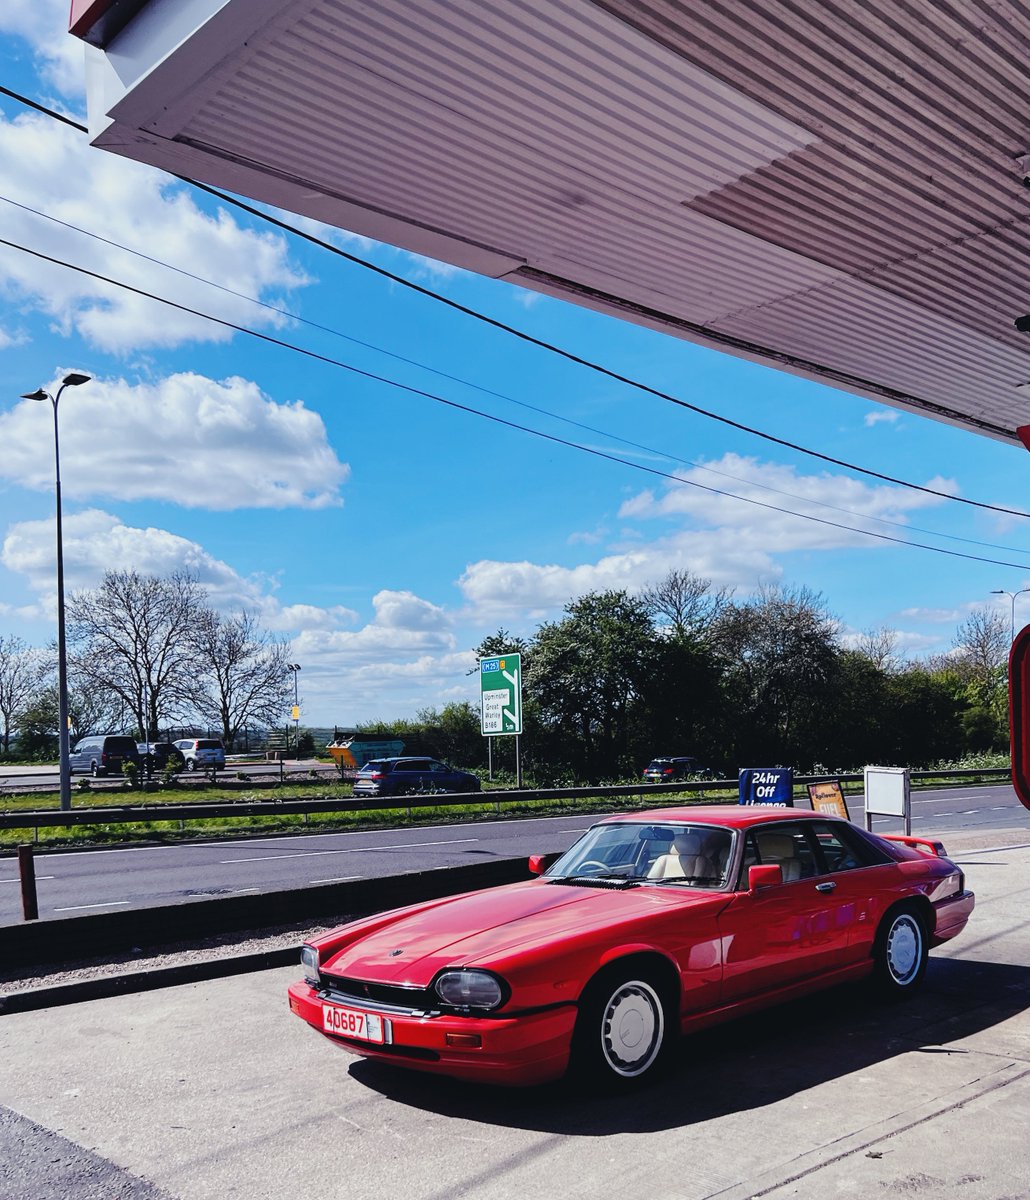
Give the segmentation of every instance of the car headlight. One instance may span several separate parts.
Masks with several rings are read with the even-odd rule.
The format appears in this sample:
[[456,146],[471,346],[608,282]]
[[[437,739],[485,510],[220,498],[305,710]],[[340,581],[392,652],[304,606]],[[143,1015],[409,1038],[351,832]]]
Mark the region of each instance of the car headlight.
[[435,990],[440,999],[449,1006],[482,1009],[495,1009],[502,1003],[505,997],[504,989],[496,977],[484,971],[455,969],[443,972],[435,982]]
[[317,950],[312,946],[306,944],[301,947],[300,959],[305,981],[313,987],[319,987],[321,982],[319,972],[319,955]]

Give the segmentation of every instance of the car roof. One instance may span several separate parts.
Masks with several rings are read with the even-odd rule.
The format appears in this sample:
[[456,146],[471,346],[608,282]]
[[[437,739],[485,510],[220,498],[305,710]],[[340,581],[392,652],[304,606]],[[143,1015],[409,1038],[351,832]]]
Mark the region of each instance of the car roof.
[[770,805],[693,805],[641,811],[627,814],[618,814],[605,819],[599,824],[622,823],[680,823],[703,824],[742,829],[772,821],[801,820],[840,821],[844,820],[827,814],[810,810]]

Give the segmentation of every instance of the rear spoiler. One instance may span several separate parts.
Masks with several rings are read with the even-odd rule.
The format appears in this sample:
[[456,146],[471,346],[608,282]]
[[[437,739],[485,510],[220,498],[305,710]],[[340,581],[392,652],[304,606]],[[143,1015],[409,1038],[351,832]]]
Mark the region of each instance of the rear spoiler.
[[896,841],[930,856],[947,857],[945,847],[940,840],[897,834],[880,834],[884,839]]

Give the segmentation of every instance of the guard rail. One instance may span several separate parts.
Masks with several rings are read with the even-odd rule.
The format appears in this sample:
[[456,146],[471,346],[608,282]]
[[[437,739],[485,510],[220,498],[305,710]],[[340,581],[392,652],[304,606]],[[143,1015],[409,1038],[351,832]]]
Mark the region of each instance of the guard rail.
[[[178,822],[259,816],[295,815],[414,809],[420,807],[444,807],[474,804],[495,804],[556,799],[583,799],[612,797],[678,795],[737,789],[737,779],[724,779],[655,784],[633,784],[574,788],[490,790],[485,792],[395,796],[379,798],[340,798],[225,802],[221,803],[147,804],[74,808],[69,811],[52,809],[0,812],[0,829],[30,829],[154,822]],[[1007,767],[950,771],[912,771],[910,778],[916,782],[928,779],[959,782],[973,778],[1006,780],[1011,775]],[[864,782],[862,773],[794,777],[795,793],[810,783],[837,781],[843,784]]]

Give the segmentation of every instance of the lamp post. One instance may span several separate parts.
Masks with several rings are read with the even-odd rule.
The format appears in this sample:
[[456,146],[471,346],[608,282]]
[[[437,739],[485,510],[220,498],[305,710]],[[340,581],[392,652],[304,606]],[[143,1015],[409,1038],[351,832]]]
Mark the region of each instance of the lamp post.
[[1014,640],[1014,618],[1015,602],[1017,597],[1025,593],[1030,592],[1030,588],[1023,588],[1016,592],[1009,592],[1004,590],[996,589],[992,590],[991,594],[1000,594],[1008,596],[1011,602],[1010,615],[1010,645]]
[[298,761],[300,757],[299,750],[299,718],[300,714],[298,694],[298,678],[301,668],[300,664],[292,663],[287,665],[287,669],[293,673],[294,691],[293,717],[295,724],[295,755]]
[[50,400],[52,404],[54,425],[56,520],[58,656],[60,810],[71,810],[71,791],[69,749],[69,716],[65,622],[62,511],[59,444],[58,405],[65,387],[86,384],[92,377],[79,373],[68,373],[54,397],[41,388],[32,393],[22,394],[22,398],[40,401]]

